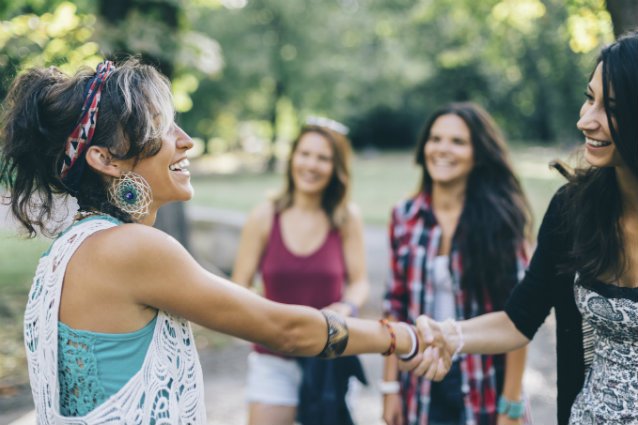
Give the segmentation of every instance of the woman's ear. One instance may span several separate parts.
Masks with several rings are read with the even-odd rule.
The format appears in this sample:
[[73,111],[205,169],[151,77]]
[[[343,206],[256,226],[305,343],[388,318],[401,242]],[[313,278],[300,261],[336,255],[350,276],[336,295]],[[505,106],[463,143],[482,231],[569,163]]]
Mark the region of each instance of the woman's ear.
[[119,177],[122,173],[122,162],[113,158],[111,154],[107,148],[100,146],[90,146],[86,153],[86,161],[89,166],[101,174],[113,177]]

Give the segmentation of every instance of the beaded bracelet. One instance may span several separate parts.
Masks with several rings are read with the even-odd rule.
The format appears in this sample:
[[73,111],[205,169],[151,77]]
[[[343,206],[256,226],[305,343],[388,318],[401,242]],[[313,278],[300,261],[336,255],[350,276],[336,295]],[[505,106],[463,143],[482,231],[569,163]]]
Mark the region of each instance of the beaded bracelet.
[[464,346],[465,342],[461,327],[459,323],[455,320],[451,319],[449,319],[445,321],[451,323],[455,330],[458,338],[457,346],[452,356],[452,357],[453,362],[459,355]]
[[387,319],[383,318],[378,320],[380,321],[379,322],[386,327],[390,335],[391,339],[389,347],[384,353],[381,354],[384,356],[389,356],[393,354],[395,352],[396,348],[396,335],[392,326]]

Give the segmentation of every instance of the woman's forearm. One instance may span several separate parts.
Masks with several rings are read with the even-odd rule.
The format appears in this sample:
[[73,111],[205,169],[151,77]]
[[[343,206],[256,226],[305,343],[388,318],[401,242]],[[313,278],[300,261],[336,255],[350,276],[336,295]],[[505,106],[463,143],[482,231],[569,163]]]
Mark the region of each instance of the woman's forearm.
[[527,347],[523,347],[511,352],[506,355],[506,361],[504,381],[502,394],[507,400],[517,401],[521,399],[522,393],[522,384],[526,361]]
[[529,341],[515,326],[505,312],[500,311],[479,316],[471,319],[458,322],[462,333],[462,342],[459,338],[457,332],[453,329],[445,331],[448,341],[452,347],[456,348],[459,343],[463,343],[462,352],[466,353],[481,354],[496,354],[505,353],[525,346]]
[[[328,340],[328,326],[322,313],[310,307],[283,305],[278,304],[275,314],[279,319],[274,319],[274,323],[279,323],[279,329],[267,333],[258,342],[265,345],[274,350],[291,355],[304,356],[318,355],[324,348]],[[383,353],[389,350],[393,338],[387,326],[375,320],[351,318],[344,319],[348,329],[348,342],[342,355],[351,355],[367,353]],[[395,354],[404,355],[410,353],[413,348],[413,341],[411,335],[406,326],[395,323],[390,324],[394,334]],[[423,342],[418,343],[423,347]],[[273,338],[268,338],[269,334]]]

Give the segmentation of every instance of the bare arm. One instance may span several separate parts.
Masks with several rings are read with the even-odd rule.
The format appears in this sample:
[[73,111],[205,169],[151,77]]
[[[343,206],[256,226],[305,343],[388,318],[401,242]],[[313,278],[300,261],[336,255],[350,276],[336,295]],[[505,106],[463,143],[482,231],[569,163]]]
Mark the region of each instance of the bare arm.
[[[530,341],[515,326],[505,312],[501,311],[482,315],[467,320],[459,321],[463,342],[462,352],[476,354],[499,354],[508,352],[525,346]],[[442,334],[447,342],[449,351],[455,351],[461,341],[455,327],[449,322],[439,323],[421,315],[417,321],[417,326],[423,335],[435,333],[435,335]]]
[[247,219],[242,229],[238,251],[235,260],[231,280],[247,288],[251,287],[262,255],[265,247],[272,223],[273,208],[271,203],[264,203],[253,210]]
[[[511,352],[506,355],[506,362],[503,391],[501,395],[508,400],[517,402],[521,400],[522,396],[522,384],[525,367],[527,351],[527,347],[523,347]],[[522,423],[522,419],[511,419],[505,415],[500,415],[499,423],[516,424]]]
[[369,283],[367,275],[366,266],[363,222],[359,211],[353,204],[349,208],[349,216],[341,231],[348,282],[342,299],[345,303],[336,303],[329,307],[345,315],[353,315],[353,308],[348,304],[352,304],[357,310],[361,308],[367,299],[369,292]]
[[[135,224],[119,226],[102,239],[101,247],[110,255],[100,255],[95,258],[106,258],[100,268],[109,280],[123,284],[134,302],[177,315],[214,330],[265,345],[279,352],[304,356],[315,355],[323,350],[327,339],[327,328],[325,318],[318,310],[308,307],[280,304],[265,299],[229,281],[214,275],[202,268],[178,242],[158,230],[145,226]],[[356,319],[348,319],[347,324],[350,331],[350,339],[344,354],[381,353],[388,349],[391,339],[386,328],[377,321]],[[406,354],[412,349],[410,334],[401,326],[395,326],[397,353]]]
[[[400,391],[383,394],[383,419],[387,425],[403,425],[404,423],[402,404]],[[396,357],[392,356],[385,359],[384,364],[383,379],[386,383],[397,382],[399,370],[398,361]]]

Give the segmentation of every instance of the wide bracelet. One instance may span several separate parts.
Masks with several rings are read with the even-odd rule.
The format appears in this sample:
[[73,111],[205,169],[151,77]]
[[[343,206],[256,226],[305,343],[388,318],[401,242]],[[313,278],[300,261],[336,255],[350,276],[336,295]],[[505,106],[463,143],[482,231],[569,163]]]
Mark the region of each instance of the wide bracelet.
[[328,334],[326,343],[322,351],[316,357],[328,359],[338,357],[344,352],[348,342],[349,337],[349,333],[345,319],[338,314],[329,310],[320,310],[326,320]]
[[500,414],[505,414],[511,419],[520,419],[524,415],[525,411],[525,405],[524,400],[514,401],[509,400],[502,395],[499,398],[497,406],[497,412]]

